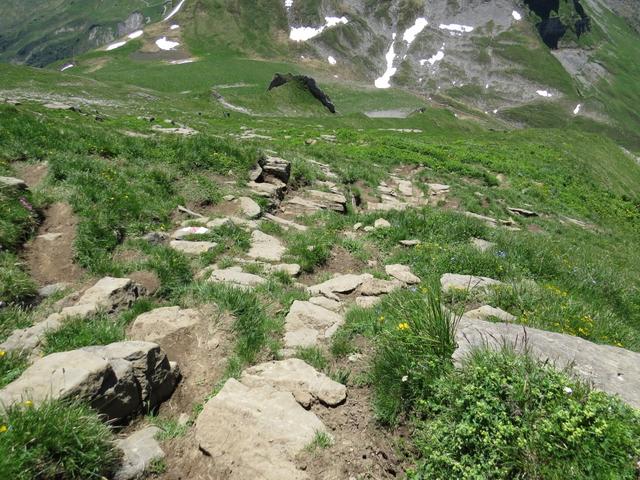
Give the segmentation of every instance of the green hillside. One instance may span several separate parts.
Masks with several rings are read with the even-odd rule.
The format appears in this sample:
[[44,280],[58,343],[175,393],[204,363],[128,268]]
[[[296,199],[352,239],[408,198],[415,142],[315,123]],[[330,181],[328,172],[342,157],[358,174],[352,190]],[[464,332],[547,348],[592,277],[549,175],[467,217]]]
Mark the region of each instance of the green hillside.
[[[0,274],[0,477],[21,480],[209,479],[508,480],[637,480],[640,451],[640,140],[637,29],[624,16],[627,0],[616,0],[611,11],[595,0],[584,4],[593,24],[588,36],[568,30],[557,50],[550,50],[538,33],[539,16],[508,0],[444,2],[413,42],[403,40],[430,2],[325,0],[255,1],[188,0],[170,22],[157,21],[174,5],[128,2],[40,2],[31,21],[18,1],[0,7],[0,53]],[[112,29],[136,10],[151,18],[141,34],[108,51],[86,39],[93,24]],[[301,77],[268,91],[275,73],[311,76],[336,107],[335,115],[322,105]],[[390,88],[374,87],[392,44],[396,51]],[[291,42],[290,28],[316,26],[335,22],[309,41]],[[576,7],[561,0],[558,17],[571,26]],[[495,21],[463,28],[492,15]],[[442,47],[443,58],[428,61]]]

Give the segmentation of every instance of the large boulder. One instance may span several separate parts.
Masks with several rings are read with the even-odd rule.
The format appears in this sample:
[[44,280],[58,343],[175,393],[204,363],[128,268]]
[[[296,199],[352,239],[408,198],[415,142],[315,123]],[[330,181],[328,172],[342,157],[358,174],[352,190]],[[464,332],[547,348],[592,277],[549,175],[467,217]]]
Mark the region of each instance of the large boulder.
[[301,407],[290,392],[279,390],[269,385],[250,387],[230,378],[219,393],[206,404],[196,423],[195,436],[201,451],[215,459],[215,473],[212,478],[224,478],[228,480],[307,480],[309,475],[295,467],[294,457],[311,443],[318,432],[327,432],[326,428],[315,414]]
[[276,179],[288,185],[291,173],[291,164],[290,162],[279,157],[265,155],[258,161],[261,171],[261,176],[258,178],[264,182],[272,182],[272,179]]
[[463,317],[458,326],[456,337],[458,347],[454,354],[454,360],[459,363],[475,348],[489,348],[498,350],[505,345],[511,345],[518,351],[525,352],[542,361],[549,361],[560,369],[568,368],[578,376],[593,384],[595,388],[611,394],[616,394],[633,407],[640,408],[640,353],[633,352],[613,346],[599,345],[575,336],[545,331],[508,323],[496,323]]
[[129,418],[144,409],[153,409],[171,395],[179,378],[177,367],[170,365],[169,361],[158,345],[146,342],[120,342],[111,345],[91,347],[67,352],[54,353],[38,360],[32,365],[16,380],[0,391],[0,406],[7,407],[26,400],[30,400],[37,405],[48,399],[80,398],[89,402],[92,407],[111,421],[121,421]]
[[250,219],[256,219],[260,217],[262,212],[260,207],[255,201],[248,197],[240,197],[238,200],[240,207],[240,209],[244,216]]

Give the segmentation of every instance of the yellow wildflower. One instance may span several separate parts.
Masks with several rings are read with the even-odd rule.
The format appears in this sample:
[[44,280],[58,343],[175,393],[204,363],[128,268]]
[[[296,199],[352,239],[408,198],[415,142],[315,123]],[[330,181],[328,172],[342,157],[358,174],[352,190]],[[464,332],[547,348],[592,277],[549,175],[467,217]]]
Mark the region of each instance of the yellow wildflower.
[[0,351],[0,358],[4,357],[6,354],[6,352],[1,350]]
[[23,402],[24,406],[28,407],[32,407],[33,406],[33,402],[30,400],[26,400],[28,401]]
[[8,429],[9,428],[5,425],[0,425],[0,433],[3,433],[7,431]]
[[384,322],[385,318],[384,316],[380,316],[379,319],[380,322]]
[[397,328],[399,329],[397,330],[408,330],[410,327],[408,323],[404,322],[403,322],[399,324],[398,324]]

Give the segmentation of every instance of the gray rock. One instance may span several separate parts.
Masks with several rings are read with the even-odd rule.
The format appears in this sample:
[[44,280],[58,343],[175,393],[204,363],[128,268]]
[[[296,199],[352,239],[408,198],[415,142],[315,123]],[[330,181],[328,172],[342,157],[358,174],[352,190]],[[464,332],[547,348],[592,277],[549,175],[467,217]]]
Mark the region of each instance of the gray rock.
[[314,438],[317,432],[328,433],[326,428],[316,415],[300,406],[290,392],[280,391],[268,385],[252,388],[230,378],[219,393],[206,403],[196,422],[195,437],[199,447],[206,454],[215,458],[215,467],[220,473],[220,478],[231,480],[259,479],[264,480],[308,480],[309,476],[295,466],[295,458]]
[[238,200],[242,212],[247,218],[252,219],[256,219],[260,217],[262,212],[260,207],[255,201],[248,197],[240,197]]
[[512,322],[516,320],[516,317],[501,309],[492,307],[488,305],[484,305],[476,309],[467,312],[463,315],[469,319],[485,320],[489,320],[491,318],[496,318],[504,322]]
[[307,231],[308,227],[296,223],[270,214],[264,214],[264,218],[280,225],[286,230],[292,228],[299,231]]
[[496,246],[496,244],[492,242],[487,241],[483,239],[477,238],[473,238],[471,243],[475,247],[481,252],[485,252],[491,249]]
[[618,347],[596,344],[574,336],[544,331],[513,324],[487,322],[463,317],[459,324],[456,336],[458,347],[453,358],[459,363],[473,348],[485,348],[500,349],[505,343],[513,346],[519,351],[527,350],[532,355],[542,361],[551,361],[558,369],[570,368],[572,372],[593,384],[595,388],[611,394],[617,394],[630,405],[636,408],[640,408],[640,353],[632,352]]
[[211,219],[208,217],[201,216],[203,217],[197,217],[182,221],[181,224],[182,227],[201,226],[206,226],[207,224]]
[[329,406],[336,406],[346,401],[346,386],[332,380],[324,374],[317,371],[302,360],[292,358],[285,360],[263,363],[245,370],[241,376],[240,382],[251,388],[269,385],[280,391],[292,392],[294,396],[299,392],[307,393],[322,403]]
[[164,232],[150,232],[145,234],[141,239],[155,245],[161,244],[169,239],[169,235]]
[[398,280],[391,281],[373,278],[371,278],[362,283],[359,291],[361,295],[366,296],[378,296],[390,293],[395,290],[402,287],[402,283]]
[[309,293],[314,296],[323,295],[328,298],[339,301],[339,297],[337,297],[336,293],[347,294],[355,290],[366,281],[374,277],[370,274],[362,274],[360,275],[350,274],[339,275],[320,284],[315,285],[308,288]]
[[201,315],[197,310],[191,309],[182,309],[177,306],[154,309],[137,317],[131,326],[129,335],[132,339],[161,344],[169,336],[187,331],[202,321]]
[[375,219],[374,226],[377,230],[378,229],[390,228],[391,226],[390,221],[389,223],[386,219],[380,218],[376,220]]
[[60,315],[56,313],[51,315],[44,321],[27,328],[14,330],[10,336],[0,345],[0,350],[8,352],[30,352],[41,346],[48,332],[56,331],[62,327],[62,319]]
[[413,239],[411,240],[402,240],[398,243],[400,243],[400,245],[407,247],[413,247],[417,246],[421,244],[421,241],[419,240]]
[[26,182],[22,180],[17,178],[11,177],[0,176],[0,188],[14,189],[21,190],[26,190],[27,188]]
[[285,185],[283,184],[261,183],[252,182],[248,182],[247,187],[252,190],[255,194],[263,197],[270,198],[268,197],[280,198],[283,196]]
[[440,280],[442,291],[445,292],[456,289],[461,290],[469,290],[469,291],[486,288],[490,286],[501,285],[502,282],[486,277],[475,276],[455,274],[447,273],[442,276]]
[[337,313],[322,307],[306,301],[294,301],[285,319],[285,334],[284,339],[285,349],[294,349],[300,347],[309,347],[317,345],[320,341],[330,338],[344,322],[344,318]]
[[439,184],[435,183],[430,183],[432,184],[427,184],[429,189],[429,194],[432,196],[444,195],[450,191],[450,186],[448,185]]
[[315,203],[316,202],[321,205],[322,208],[336,211],[342,213],[346,213],[346,198],[344,195],[337,193],[330,193],[314,190],[308,190],[307,193]]
[[498,220],[497,220],[493,218],[478,214],[471,212],[464,212],[463,214],[468,217],[482,221],[488,226],[492,228],[496,228],[498,224]]
[[170,242],[171,249],[172,248],[175,250],[183,253],[187,255],[199,255],[210,251],[217,247],[217,243],[213,242],[203,241],[192,241],[174,240]]
[[52,284],[41,287],[38,291],[38,295],[43,298],[47,298],[64,291],[70,288],[70,284],[65,282],[60,282],[58,283]]
[[114,480],[137,480],[143,478],[146,471],[151,465],[155,461],[163,459],[165,455],[158,442],[155,437],[161,430],[157,427],[151,426],[135,432],[124,439],[117,441],[117,447],[123,452],[123,456],[121,466],[115,474]]
[[291,171],[291,163],[288,161],[278,157],[266,155],[259,160],[259,164],[262,170],[262,176],[267,183],[272,180],[268,177],[274,178],[286,184],[289,182]]
[[232,267],[222,270],[213,270],[207,282],[217,282],[226,283],[241,287],[250,288],[265,283],[267,280],[257,275],[243,272],[240,267]]
[[418,284],[421,282],[421,279],[412,273],[410,267],[403,265],[395,264],[385,266],[385,270],[387,274],[404,283],[409,285]]
[[335,312],[339,312],[342,308],[342,304],[338,301],[332,300],[328,298],[323,296],[317,297],[311,297],[308,301],[313,304],[320,306],[328,310]]
[[278,238],[272,236],[264,233],[259,230],[252,231],[251,240],[251,247],[247,255],[248,257],[268,261],[280,261],[286,250]]
[[48,109],[55,110],[75,110],[75,107],[71,106],[67,104],[56,102],[49,102],[51,103],[47,103],[43,104],[43,107]]
[[521,208],[511,207],[506,208],[512,213],[525,217],[535,217],[539,216],[539,214],[533,211]]

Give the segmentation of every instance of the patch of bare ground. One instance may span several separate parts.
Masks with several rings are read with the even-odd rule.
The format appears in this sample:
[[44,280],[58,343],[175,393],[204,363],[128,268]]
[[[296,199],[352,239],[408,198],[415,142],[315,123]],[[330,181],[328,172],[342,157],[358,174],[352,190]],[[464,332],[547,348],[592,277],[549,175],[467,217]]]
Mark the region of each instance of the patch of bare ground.
[[359,274],[367,268],[367,264],[356,258],[349,252],[341,246],[337,246],[332,249],[331,254],[328,260],[322,267],[317,269],[312,273],[304,274],[299,277],[299,281],[306,285],[311,285],[316,284],[321,277],[330,276],[334,274]]
[[32,189],[40,184],[48,172],[48,167],[47,163],[39,163],[35,164],[24,162],[17,162],[12,165],[16,170],[19,178],[25,181],[28,187]]
[[[171,399],[163,404],[157,415],[161,418],[178,419],[182,414],[191,415],[195,408],[204,402],[213,391],[217,383],[223,378],[228,358],[232,353],[234,338],[232,329],[234,321],[233,317],[220,311],[215,305],[196,307],[201,312],[202,320],[194,329],[166,337],[159,342],[161,346],[171,360],[178,362],[182,375],[182,379]],[[216,476],[208,458],[200,451],[194,437],[193,429],[190,428],[186,435],[166,441],[161,445],[166,454],[165,460],[167,467],[165,472],[154,477],[165,480],[189,479],[194,480],[222,480],[225,476]]]
[[33,279],[40,285],[45,285],[59,282],[76,283],[85,275],[83,269],[74,262],[75,251],[74,245],[78,220],[69,204],[61,202],[56,202],[47,208],[44,213],[44,220],[38,230],[37,236],[25,245],[23,255]]

